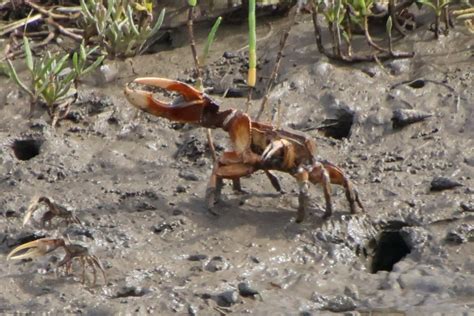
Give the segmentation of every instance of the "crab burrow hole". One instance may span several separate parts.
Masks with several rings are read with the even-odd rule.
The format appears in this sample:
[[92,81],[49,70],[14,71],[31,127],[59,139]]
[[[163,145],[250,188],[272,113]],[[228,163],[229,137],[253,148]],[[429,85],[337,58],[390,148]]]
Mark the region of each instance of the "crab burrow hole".
[[387,230],[381,232],[378,236],[371,262],[370,267],[371,273],[376,273],[379,271],[392,271],[394,265],[404,258],[407,255],[411,252],[410,248],[399,231],[397,230]]
[[322,131],[326,137],[329,137],[337,139],[349,138],[351,135],[351,131],[354,120],[355,113],[349,109],[342,108],[337,110],[334,115],[334,118],[327,119],[322,122],[322,126],[318,129]]
[[26,139],[16,140],[10,145],[16,158],[23,161],[29,160],[33,158],[38,155],[39,155],[41,147],[43,143],[43,140],[30,138],[31,139]]

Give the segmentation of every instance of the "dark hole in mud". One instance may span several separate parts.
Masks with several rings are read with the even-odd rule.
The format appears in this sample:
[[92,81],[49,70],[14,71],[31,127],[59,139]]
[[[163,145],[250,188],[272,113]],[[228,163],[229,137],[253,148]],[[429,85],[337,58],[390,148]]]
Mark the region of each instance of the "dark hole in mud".
[[354,113],[345,110],[340,112],[336,114],[336,118],[324,120],[321,127],[317,128],[322,131],[326,137],[331,137],[337,139],[349,138],[354,119]]
[[14,152],[16,158],[23,161],[32,159],[40,153],[40,149],[42,144],[42,140],[30,139],[27,139],[23,140],[15,140],[11,146]]
[[371,273],[376,273],[379,271],[391,271],[394,265],[405,257],[411,251],[399,231],[383,231],[379,236],[376,248],[372,259],[371,268]]
[[411,88],[418,89],[423,88],[425,85],[425,81],[421,79],[418,79],[413,81],[408,84]]

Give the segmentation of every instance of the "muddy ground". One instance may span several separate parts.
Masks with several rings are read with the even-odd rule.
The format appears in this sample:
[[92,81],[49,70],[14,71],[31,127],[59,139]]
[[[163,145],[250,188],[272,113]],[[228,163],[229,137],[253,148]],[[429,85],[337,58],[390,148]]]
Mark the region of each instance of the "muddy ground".
[[[440,313],[451,314],[474,311],[474,45],[474,39],[460,28],[436,42],[426,24],[396,47],[417,52],[413,59],[384,62],[384,67],[370,63],[351,65],[331,62],[317,52],[310,19],[306,16],[291,32],[280,77],[270,95],[271,105],[280,104],[280,125],[308,131],[318,142],[320,156],[342,166],[357,186],[367,213],[351,215],[342,189],[334,187],[333,196],[335,213],[330,220],[322,221],[324,202],[320,187],[311,187],[311,209],[304,223],[296,225],[297,185],[287,174],[277,174],[287,194],[276,194],[265,176],[259,173],[242,181],[249,194],[235,194],[228,184],[217,217],[207,213],[203,199],[212,164],[204,130],[140,114],[127,103],[121,91],[125,83],[138,76],[159,76],[189,81],[193,62],[183,29],[171,33],[171,47],[158,53],[109,64],[109,82],[97,74],[83,84],[78,103],[73,106],[71,117],[54,130],[45,111],[39,108],[29,120],[27,98],[13,84],[1,78],[0,103],[0,276],[0,313],[37,311],[57,313],[108,314],[129,313],[218,315],[222,314],[315,315],[340,312],[378,312],[414,315]],[[81,267],[75,262],[73,275],[55,277],[54,268],[63,255],[59,249],[46,257],[25,261],[6,261],[7,254],[16,244],[44,236],[64,237],[86,246],[102,261],[108,280],[106,285],[99,272],[97,286],[81,285]],[[244,68],[245,25],[225,25],[220,31],[206,73],[206,85],[220,90],[230,87],[240,90]],[[45,195],[74,211],[84,224],[83,228],[54,219],[50,229],[41,229],[34,220],[22,228],[23,216],[33,196]],[[262,76],[269,75],[284,24],[283,19],[260,24],[258,37],[268,37],[259,42]],[[393,110],[413,109],[432,114],[427,120],[400,128],[392,127]],[[313,129],[339,117],[349,117],[349,122],[326,132],[343,139],[325,136]],[[460,185],[447,190],[431,191],[432,180],[440,176]],[[223,108],[245,108],[245,98],[220,98]],[[217,130],[213,135],[220,154],[227,143],[227,135]],[[203,43],[206,25],[197,34],[197,43]],[[260,101],[255,100],[250,113],[255,114]],[[270,109],[265,114],[267,119],[273,115]]]

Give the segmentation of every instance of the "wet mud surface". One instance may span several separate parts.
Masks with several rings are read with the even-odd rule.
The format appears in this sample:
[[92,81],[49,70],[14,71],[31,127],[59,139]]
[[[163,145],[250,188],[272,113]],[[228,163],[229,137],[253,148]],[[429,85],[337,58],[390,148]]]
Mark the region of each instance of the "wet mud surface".
[[[310,21],[307,17],[292,29],[278,81],[270,95],[270,104],[281,104],[279,116],[268,107],[264,117],[279,117],[281,125],[304,131],[316,138],[320,156],[342,167],[356,184],[367,213],[351,215],[342,188],[333,187],[334,216],[323,222],[324,200],[320,187],[311,187],[311,209],[304,223],[296,225],[297,189],[295,181],[285,174],[277,174],[286,193],[278,195],[262,172],[242,181],[247,194],[234,194],[229,183],[224,187],[224,201],[216,207],[219,217],[207,213],[203,199],[212,164],[204,129],[177,124],[136,112],[123,97],[122,85],[138,76],[159,76],[189,81],[193,62],[183,32],[175,31],[172,50],[109,64],[108,82],[98,74],[85,82],[69,118],[54,130],[45,111],[38,108],[29,121],[27,97],[3,79],[0,94],[0,279],[0,313],[36,311],[40,312],[98,314],[132,313],[209,315],[230,314],[286,314],[317,315],[324,313],[372,311],[429,315],[437,311],[451,314],[474,310],[474,39],[458,30],[436,42],[423,28],[411,35],[402,46],[418,53],[413,59],[384,62],[384,69],[376,64],[347,65],[330,62],[318,54]],[[55,275],[54,267],[64,254],[58,250],[40,259],[21,261],[5,260],[10,250],[18,244],[45,236],[65,238],[88,247],[102,261],[108,280],[106,285],[99,274],[96,286],[82,285],[80,265],[76,262],[72,276]],[[245,65],[243,50],[246,26],[225,26],[217,39],[206,75],[206,83],[218,93],[229,88],[242,94]],[[23,217],[33,196],[45,195],[74,212],[84,226],[66,225],[58,218],[45,230],[37,222],[43,208],[23,227]],[[270,75],[283,23],[275,21],[269,39],[261,42],[261,76]],[[245,108],[245,98],[219,98],[223,108]],[[221,131],[213,132],[219,153],[228,145],[227,136]],[[268,34],[268,26],[262,23],[258,37]],[[251,107],[251,114],[258,112],[259,99]],[[92,279],[91,270],[87,271],[87,281]]]

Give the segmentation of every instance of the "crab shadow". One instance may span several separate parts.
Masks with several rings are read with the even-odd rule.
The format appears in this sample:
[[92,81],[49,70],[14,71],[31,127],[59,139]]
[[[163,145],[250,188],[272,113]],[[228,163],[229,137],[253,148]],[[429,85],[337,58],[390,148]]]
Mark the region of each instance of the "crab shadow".
[[[301,223],[294,222],[298,211],[290,206],[282,206],[280,201],[275,203],[275,200],[280,199],[283,195],[279,193],[247,193],[236,195],[226,195],[222,200],[215,204],[212,213],[208,210],[202,198],[194,197],[179,203],[178,208],[190,210],[189,216],[199,225],[204,228],[222,230],[234,230],[244,226],[255,226],[255,237],[260,237],[274,239],[293,239],[297,235],[307,231],[311,231],[319,228],[326,222],[323,218],[324,210],[318,206],[309,208],[306,213],[306,219]],[[331,218],[337,218],[346,212],[337,211]],[[263,200],[255,204],[254,200]],[[287,195],[292,193],[284,193]]]
[[[55,275],[55,273],[48,273],[45,275],[40,275],[35,271],[30,272],[3,275],[3,279],[8,279],[15,280],[15,284],[22,292],[30,295],[33,297],[37,297],[47,295],[59,296],[67,285],[82,284],[76,280],[74,280],[77,276],[73,274],[67,276],[62,274]],[[30,268],[37,267],[37,263],[33,262]],[[21,265],[25,263],[20,262],[15,265]]]

